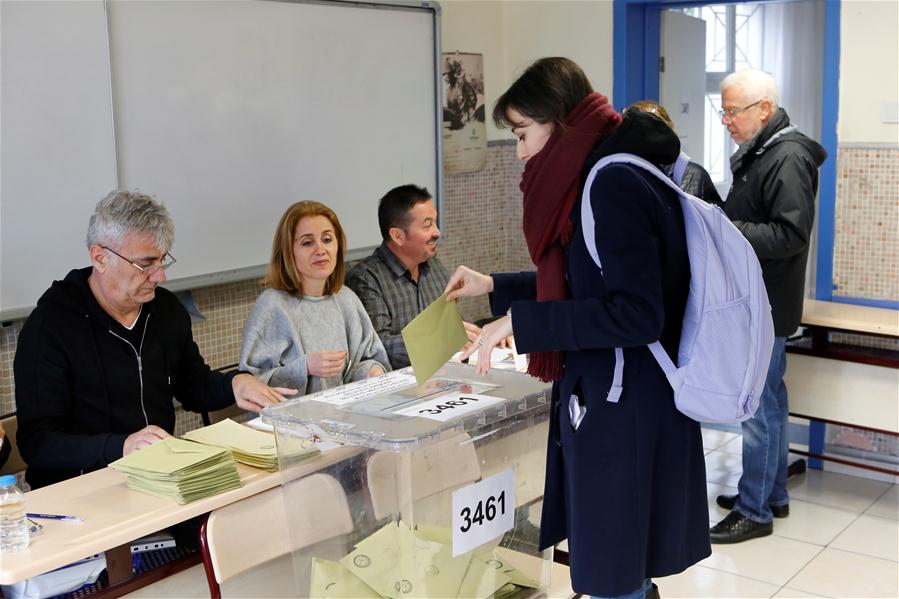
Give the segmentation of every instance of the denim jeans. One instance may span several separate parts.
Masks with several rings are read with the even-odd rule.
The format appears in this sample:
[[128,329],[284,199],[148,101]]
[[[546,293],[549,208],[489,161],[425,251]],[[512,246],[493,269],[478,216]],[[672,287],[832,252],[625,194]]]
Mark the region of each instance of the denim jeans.
[[652,591],[652,580],[647,578],[642,586],[638,589],[630,593],[613,597],[605,597],[591,596],[591,599],[643,599]]
[[787,481],[789,439],[787,389],[783,379],[786,367],[785,337],[775,337],[774,347],[762,396],[754,417],[742,423],[742,461],[743,471],[738,486],[739,498],[734,509],[754,521],[764,523],[770,522],[773,517],[770,505],[786,505],[789,501],[786,487]]

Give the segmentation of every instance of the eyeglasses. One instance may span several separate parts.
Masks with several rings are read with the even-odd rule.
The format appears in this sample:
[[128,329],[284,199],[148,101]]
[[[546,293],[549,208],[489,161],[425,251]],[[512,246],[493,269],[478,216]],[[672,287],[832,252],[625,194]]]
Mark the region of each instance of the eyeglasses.
[[127,262],[146,276],[149,277],[161,270],[165,270],[175,263],[176,259],[169,253],[164,254],[159,264],[155,264],[146,266],[142,266],[106,246],[99,246],[114,254]]
[[762,99],[751,104],[741,108],[736,108],[722,109],[718,111],[720,118],[725,118],[731,119],[738,114],[761,103]]

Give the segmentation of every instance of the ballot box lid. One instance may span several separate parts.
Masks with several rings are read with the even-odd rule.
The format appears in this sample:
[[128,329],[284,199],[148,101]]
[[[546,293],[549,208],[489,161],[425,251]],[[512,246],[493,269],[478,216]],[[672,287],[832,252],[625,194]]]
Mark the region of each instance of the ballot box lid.
[[529,418],[539,412],[549,410],[550,386],[525,374],[506,370],[492,370],[486,375],[478,375],[472,365],[449,362],[423,385],[417,385],[411,367],[301,397],[266,408],[262,413],[263,422],[272,425],[277,436],[298,437],[320,436],[332,442],[391,451],[411,451],[440,439],[449,431],[476,432],[480,435]]

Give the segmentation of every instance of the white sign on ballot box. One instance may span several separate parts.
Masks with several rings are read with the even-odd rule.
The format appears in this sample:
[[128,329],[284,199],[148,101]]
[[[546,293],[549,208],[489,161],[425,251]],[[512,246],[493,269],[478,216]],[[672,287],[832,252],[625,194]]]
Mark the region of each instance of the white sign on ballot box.
[[489,541],[498,537],[514,527],[515,494],[515,476],[514,469],[510,468],[486,479],[453,492],[452,497],[453,521],[453,557],[458,556]]
[[452,393],[435,398],[398,411],[397,414],[420,417],[440,421],[447,421],[464,414],[480,410],[487,406],[503,402],[504,398],[485,395],[465,393]]

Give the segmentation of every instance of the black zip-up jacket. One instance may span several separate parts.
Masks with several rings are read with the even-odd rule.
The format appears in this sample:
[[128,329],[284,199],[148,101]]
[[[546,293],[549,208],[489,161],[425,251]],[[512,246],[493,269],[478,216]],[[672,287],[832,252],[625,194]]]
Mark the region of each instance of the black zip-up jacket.
[[818,186],[818,168],[828,156],[823,147],[791,126],[787,113],[780,108],[754,139],[744,143],[731,158],[733,182],[724,205],[725,213],[750,242],[759,259],[773,315],[776,336],[788,336],[795,332],[801,320],[806,267],[815,210],[815,202]]
[[104,467],[122,456],[125,437],[153,423],[173,434],[175,423],[174,398],[191,411],[216,410],[234,402],[231,381],[236,372],[227,375],[209,370],[193,339],[189,314],[171,292],[158,287],[154,299],[142,306],[142,313],[133,332],[123,327],[100,307],[86,282],[92,268],[71,271],[63,281],[57,281],[44,293],[19,334],[14,369],[18,424],[17,442],[27,466],[26,478],[33,489]]

